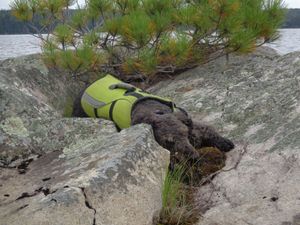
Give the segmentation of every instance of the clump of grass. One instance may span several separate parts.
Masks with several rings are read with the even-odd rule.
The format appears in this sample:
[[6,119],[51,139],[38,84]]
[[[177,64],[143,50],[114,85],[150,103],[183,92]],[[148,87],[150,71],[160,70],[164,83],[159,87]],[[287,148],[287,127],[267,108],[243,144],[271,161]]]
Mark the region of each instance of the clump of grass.
[[187,162],[181,163],[176,165],[172,171],[169,170],[166,176],[163,188],[162,195],[162,209],[159,215],[158,221],[154,224],[159,225],[190,225],[194,224],[198,221],[199,217],[199,213],[194,206],[193,202],[191,197],[189,197],[190,193],[190,189],[183,182],[184,177],[187,169]]
[[182,180],[186,169],[184,164],[180,164],[175,166],[175,167],[172,172],[169,170],[166,176],[163,189],[162,196],[162,200],[163,208],[167,208],[169,206],[174,206],[177,204],[178,198],[183,196],[180,196],[180,192],[182,184]]
[[200,217],[200,213],[194,201],[194,190],[198,188],[201,183],[202,179],[219,170],[225,165],[225,161],[226,159],[225,154],[216,148],[210,147],[198,149],[197,150],[200,156],[198,160],[196,161],[188,159],[181,155],[173,155],[171,158],[172,170],[169,170],[165,178],[162,194],[162,210],[160,211],[159,218],[155,221],[154,225],[192,225],[197,223]]

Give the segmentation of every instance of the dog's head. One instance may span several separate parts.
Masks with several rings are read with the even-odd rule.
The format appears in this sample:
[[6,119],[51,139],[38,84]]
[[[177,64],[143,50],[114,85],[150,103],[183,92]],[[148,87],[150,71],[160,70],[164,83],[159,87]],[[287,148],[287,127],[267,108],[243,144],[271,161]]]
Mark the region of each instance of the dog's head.
[[176,118],[186,125],[188,128],[192,129],[193,127],[193,123],[191,118],[187,112],[183,109],[179,107],[176,107],[173,112]]

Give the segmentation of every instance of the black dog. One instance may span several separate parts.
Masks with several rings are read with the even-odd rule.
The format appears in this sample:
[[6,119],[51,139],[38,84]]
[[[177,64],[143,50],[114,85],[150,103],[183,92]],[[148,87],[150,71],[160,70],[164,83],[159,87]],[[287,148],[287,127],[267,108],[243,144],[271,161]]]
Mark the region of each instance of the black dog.
[[211,127],[192,120],[184,110],[180,109],[174,112],[167,106],[155,100],[147,100],[136,105],[132,112],[132,125],[142,123],[146,123],[151,125],[153,129],[156,141],[162,146],[167,149],[172,153],[180,152],[193,158],[198,158],[198,153],[195,149],[206,147],[215,147],[224,152],[229,151],[234,148],[234,144],[230,140],[225,138],[220,135]]
[[[219,134],[211,127],[199,122],[193,121],[183,109],[178,108],[174,111],[167,105],[153,99],[147,99],[137,103],[133,109],[131,115],[131,125],[143,123],[150,124],[153,129],[156,141],[163,147],[169,150],[171,154],[182,153],[186,158],[198,159],[199,154],[196,149],[204,147],[215,147],[224,152],[229,151],[234,148],[234,144],[228,139],[223,137]],[[82,108],[81,104],[81,100],[82,92],[74,102],[73,117],[88,117]]]

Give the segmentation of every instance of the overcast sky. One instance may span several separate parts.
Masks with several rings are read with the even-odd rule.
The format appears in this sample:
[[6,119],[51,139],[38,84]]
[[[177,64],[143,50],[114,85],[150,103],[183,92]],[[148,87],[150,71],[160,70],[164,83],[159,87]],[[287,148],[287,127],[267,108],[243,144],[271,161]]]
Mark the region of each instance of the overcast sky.
[[[285,0],[285,2],[289,9],[290,8],[300,8],[300,0]],[[14,0],[0,0],[0,9],[9,9],[9,3],[13,1]],[[79,2],[83,3],[85,1],[83,0],[79,0]]]

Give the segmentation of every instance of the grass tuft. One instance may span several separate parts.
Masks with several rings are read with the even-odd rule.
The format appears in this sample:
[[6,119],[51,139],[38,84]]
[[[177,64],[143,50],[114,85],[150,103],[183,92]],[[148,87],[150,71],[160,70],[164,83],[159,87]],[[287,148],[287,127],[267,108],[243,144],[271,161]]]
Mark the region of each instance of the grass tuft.
[[187,162],[186,162],[175,165],[173,172],[169,170],[166,176],[163,188],[162,195],[162,209],[159,215],[158,221],[154,224],[161,225],[191,225],[196,223],[199,219],[199,213],[194,206],[192,200],[189,196],[190,194],[189,187],[184,184],[183,182],[187,168]]
[[196,203],[194,200],[194,194],[197,189],[200,186],[202,179],[219,170],[225,165],[225,154],[216,148],[207,147],[205,148],[197,149],[200,156],[197,161],[190,160],[178,155],[171,157],[172,170],[168,170],[164,183],[162,193],[162,208],[160,212],[159,217],[155,219],[154,224],[157,225],[192,225],[197,223],[200,218],[200,209],[196,207]]

